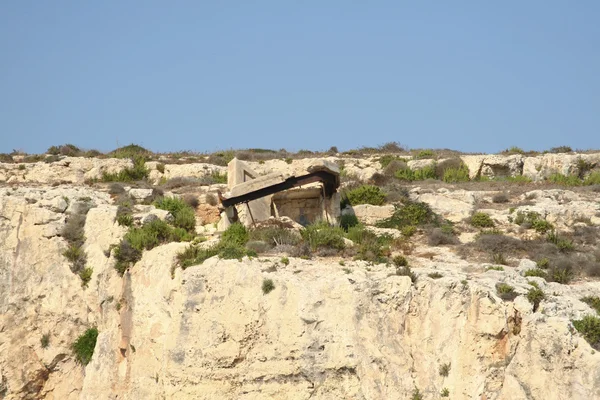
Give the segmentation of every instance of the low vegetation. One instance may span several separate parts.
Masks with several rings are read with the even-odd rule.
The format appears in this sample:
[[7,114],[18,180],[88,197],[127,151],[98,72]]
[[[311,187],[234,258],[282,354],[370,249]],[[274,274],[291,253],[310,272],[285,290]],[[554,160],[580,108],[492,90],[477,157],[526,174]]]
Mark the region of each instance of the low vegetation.
[[535,282],[528,282],[533,286],[529,290],[527,294],[527,298],[529,302],[533,305],[533,312],[536,312],[539,308],[540,303],[545,299],[545,295],[544,293]]
[[495,224],[491,217],[489,215],[482,212],[476,212],[471,216],[470,223],[471,225],[475,227],[486,228],[490,228],[495,226]]
[[262,285],[262,290],[265,295],[269,293],[275,289],[275,286],[273,280],[269,279],[264,279]]
[[587,342],[596,350],[600,350],[600,317],[591,315],[586,315],[580,320],[573,320],[572,323],[576,330],[580,332]]
[[132,158],[133,166],[131,167],[125,168],[118,172],[112,173],[104,172],[101,181],[106,182],[129,182],[138,181],[146,179],[149,174],[149,170],[145,167],[145,157],[136,155]]
[[586,296],[581,299],[581,301],[587,304],[593,309],[595,310],[598,315],[600,315],[600,297],[596,296]]
[[352,189],[342,193],[342,209],[347,204],[354,206],[354,205],[367,204],[376,205],[380,205],[384,204],[385,200],[385,194],[382,189],[377,186],[369,185],[363,185],[353,189]]
[[496,286],[496,291],[498,295],[501,299],[506,300],[512,301],[516,298],[517,294],[514,289],[514,287],[508,284],[504,283],[497,283]]
[[98,335],[98,330],[94,326],[93,328],[87,329],[71,346],[74,354],[75,360],[79,363],[85,366],[91,361],[95,348]]

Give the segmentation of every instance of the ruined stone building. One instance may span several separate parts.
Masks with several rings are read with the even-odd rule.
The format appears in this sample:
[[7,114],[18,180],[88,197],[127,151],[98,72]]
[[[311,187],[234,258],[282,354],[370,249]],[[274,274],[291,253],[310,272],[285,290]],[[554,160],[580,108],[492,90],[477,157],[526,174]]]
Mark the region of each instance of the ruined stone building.
[[222,228],[238,220],[246,226],[250,226],[273,217],[287,217],[304,226],[317,221],[322,220],[332,223],[337,223],[340,213],[340,197],[338,191],[340,182],[339,175],[339,169],[336,164],[326,160],[313,160],[307,164],[300,163],[294,169],[290,166],[289,170],[275,172],[263,175],[258,174],[245,162],[234,158],[228,165],[228,187],[229,191],[221,200],[225,210],[222,214]]

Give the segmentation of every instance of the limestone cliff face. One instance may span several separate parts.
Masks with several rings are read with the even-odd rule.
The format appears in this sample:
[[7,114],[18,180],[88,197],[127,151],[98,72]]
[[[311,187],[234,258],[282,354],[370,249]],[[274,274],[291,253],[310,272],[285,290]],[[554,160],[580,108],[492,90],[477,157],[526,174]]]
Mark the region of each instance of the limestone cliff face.
[[[278,258],[261,257],[244,261],[210,259],[202,265],[171,273],[174,257],[186,244],[172,243],[148,251],[125,277],[119,277],[107,256],[110,245],[118,243],[125,230],[114,222],[116,210],[107,194],[79,188],[1,188],[0,200],[0,399],[100,399],[407,399],[417,387],[424,399],[437,399],[446,387],[452,399],[600,399],[600,358],[572,327],[570,321],[591,312],[578,298],[600,292],[599,282],[562,285],[520,276],[520,268],[508,268],[503,272],[485,270],[449,254],[411,260],[419,277],[414,284],[384,265],[370,266],[363,262],[346,261],[345,267],[326,259],[304,260],[291,258],[288,266],[278,263]],[[89,207],[85,230],[88,265],[94,269],[93,278],[85,290],[62,254],[67,242],[58,235],[67,217],[81,207]],[[69,346],[89,326],[98,326],[99,334],[92,361],[86,367],[76,364]],[[525,296],[528,278],[538,281],[548,297],[535,314]],[[512,303],[499,299],[493,286],[500,281],[512,284],[520,295]],[[272,279],[276,289],[265,295],[261,290],[263,279]],[[49,333],[49,347],[41,347],[40,338]],[[444,276],[438,280],[426,276],[435,270]],[[448,376],[440,376],[440,366],[449,365]]]

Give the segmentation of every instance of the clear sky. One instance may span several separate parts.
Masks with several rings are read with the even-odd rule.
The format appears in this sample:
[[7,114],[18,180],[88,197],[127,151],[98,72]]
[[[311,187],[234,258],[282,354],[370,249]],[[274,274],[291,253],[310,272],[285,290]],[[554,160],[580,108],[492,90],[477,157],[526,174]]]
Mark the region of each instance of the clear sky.
[[540,150],[560,145],[583,149],[600,148],[600,1],[529,0],[525,1],[293,1],[289,0],[266,1],[53,1],[7,0],[0,3],[0,153],[20,149],[32,153],[42,152],[52,145],[72,143],[86,149],[110,150],[134,142],[155,151],[193,150],[198,151],[250,147],[323,150],[335,145],[341,150],[396,141],[411,148],[445,148],[477,152],[495,152],[511,146]]

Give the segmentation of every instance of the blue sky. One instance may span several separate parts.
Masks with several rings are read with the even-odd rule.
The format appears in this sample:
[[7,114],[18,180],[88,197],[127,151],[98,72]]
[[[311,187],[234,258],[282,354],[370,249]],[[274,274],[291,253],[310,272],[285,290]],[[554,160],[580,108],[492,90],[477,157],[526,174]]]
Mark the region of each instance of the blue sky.
[[540,150],[564,144],[577,148],[600,148],[600,1],[397,1],[172,1],[20,1],[0,1],[0,153],[20,149],[31,153],[44,151],[51,145],[71,143],[87,149],[109,150],[134,142],[155,151],[213,151],[219,149],[255,147],[322,150],[335,145],[341,150],[396,141],[411,148],[446,148],[476,152],[495,152],[511,146]]

